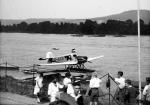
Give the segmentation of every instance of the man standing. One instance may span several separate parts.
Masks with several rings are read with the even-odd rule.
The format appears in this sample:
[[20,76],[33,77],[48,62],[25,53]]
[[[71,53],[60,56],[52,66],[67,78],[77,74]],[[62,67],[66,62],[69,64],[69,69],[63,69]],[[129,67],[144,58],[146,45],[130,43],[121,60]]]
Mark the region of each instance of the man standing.
[[126,83],[125,94],[125,105],[135,105],[136,103],[136,98],[138,95],[139,94],[138,89],[134,88],[132,85],[131,80],[127,79],[125,83]]
[[118,84],[118,88],[115,95],[117,100],[120,102],[124,102],[124,92],[125,82],[125,78],[123,76],[123,72],[122,71],[118,71],[117,78],[114,78],[115,82]]
[[146,80],[147,84],[144,88],[143,92],[144,98],[144,105],[150,105],[150,78],[149,76]]

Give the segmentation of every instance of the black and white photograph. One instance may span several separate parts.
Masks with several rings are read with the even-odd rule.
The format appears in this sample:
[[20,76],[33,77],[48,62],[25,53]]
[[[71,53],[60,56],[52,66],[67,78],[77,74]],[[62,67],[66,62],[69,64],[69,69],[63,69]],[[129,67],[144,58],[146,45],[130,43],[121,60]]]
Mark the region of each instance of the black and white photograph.
[[0,105],[150,105],[150,0],[0,0]]

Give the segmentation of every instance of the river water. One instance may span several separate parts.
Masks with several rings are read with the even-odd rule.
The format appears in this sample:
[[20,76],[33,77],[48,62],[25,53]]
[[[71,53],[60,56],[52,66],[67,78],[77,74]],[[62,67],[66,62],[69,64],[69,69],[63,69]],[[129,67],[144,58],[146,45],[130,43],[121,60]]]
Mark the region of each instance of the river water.
[[[16,33],[0,33],[0,63],[8,62],[10,64],[22,67],[31,66],[34,64],[39,64],[38,58],[43,57],[45,57],[47,51],[51,51],[57,56],[66,54],[70,53],[71,49],[74,48],[76,49],[78,55],[82,55],[90,57],[96,57],[94,56],[104,55],[104,57],[103,58],[92,61],[92,63],[86,63],[85,65],[88,69],[92,69],[97,70],[97,71],[101,76],[107,74],[105,73],[109,73],[113,76],[116,76],[117,72],[121,69],[124,73],[124,78],[129,78],[133,80],[138,80],[138,41],[137,36],[117,37],[112,36],[98,37],[90,37],[86,36],[80,37],[74,37],[68,34],[38,34]],[[148,36],[141,36],[141,78],[144,82],[146,77],[150,76],[150,37]],[[57,48],[60,50],[52,50],[52,48]]]

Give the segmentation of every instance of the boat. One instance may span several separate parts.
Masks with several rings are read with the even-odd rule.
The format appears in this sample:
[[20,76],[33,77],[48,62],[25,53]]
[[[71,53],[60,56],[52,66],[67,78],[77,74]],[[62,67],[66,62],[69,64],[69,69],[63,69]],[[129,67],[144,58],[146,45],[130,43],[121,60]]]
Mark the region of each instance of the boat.
[[13,67],[9,66],[0,66],[0,69],[3,70],[19,70],[19,67],[17,66],[11,66]]
[[31,69],[27,70],[22,70],[23,73],[28,74],[36,74],[37,73],[37,69],[32,70],[34,69]]

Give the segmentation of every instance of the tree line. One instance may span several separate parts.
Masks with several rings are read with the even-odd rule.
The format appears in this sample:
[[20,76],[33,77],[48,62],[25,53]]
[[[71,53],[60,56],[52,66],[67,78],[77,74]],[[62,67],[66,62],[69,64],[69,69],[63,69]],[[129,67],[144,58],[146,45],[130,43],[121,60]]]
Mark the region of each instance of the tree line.
[[[113,20],[107,20],[107,22],[98,24],[96,21],[93,21],[89,19],[88,19],[84,21],[86,22],[81,22],[80,24],[70,23],[62,23],[64,22],[58,23],[53,23],[49,21],[46,21],[38,23],[33,23],[29,24],[25,22],[24,21],[18,24],[9,25],[3,26],[5,25],[0,25],[0,31],[3,32],[13,32],[30,33],[36,33],[53,34],[81,34],[94,35],[94,34],[98,35],[102,35],[107,34],[107,35],[111,34],[118,35],[137,35],[137,22],[133,22],[131,19],[125,20],[127,21]],[[143,35],[150,35],[150,21],[149,24],[145,24],[143,20],[140,19],[140,23],[141,33]]]

